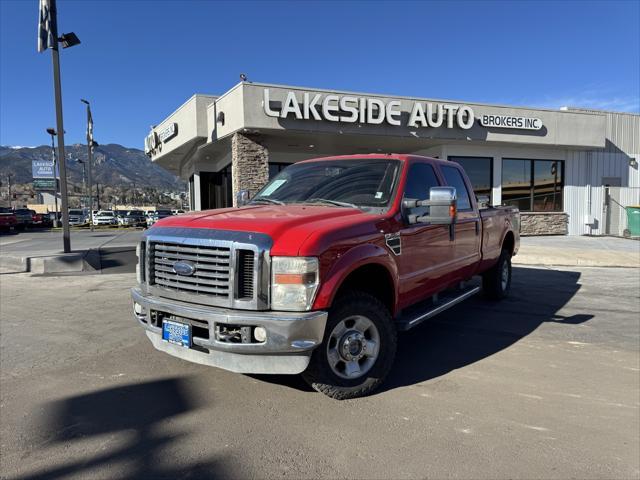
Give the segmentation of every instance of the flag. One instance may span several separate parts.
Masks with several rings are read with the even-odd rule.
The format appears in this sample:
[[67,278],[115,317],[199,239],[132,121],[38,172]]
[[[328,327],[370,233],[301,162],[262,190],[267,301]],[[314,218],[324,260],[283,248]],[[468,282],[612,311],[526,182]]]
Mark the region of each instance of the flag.
[[55,5],[55,0],[40,0],[39,3],[38,39],[38,52],[42,52],[54,46],[54,41],[57,31]]
[[87,142],[92,148],[93,146],[93,121],[91,111],[92,110],[88,109],[87,130]]

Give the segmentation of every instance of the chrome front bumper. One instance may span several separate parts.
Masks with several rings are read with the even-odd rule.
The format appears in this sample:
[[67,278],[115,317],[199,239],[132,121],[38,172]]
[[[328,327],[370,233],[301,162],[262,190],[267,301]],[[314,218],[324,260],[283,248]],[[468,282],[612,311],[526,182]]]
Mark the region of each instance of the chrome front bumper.
[[[197,305],[145,295],[138,287],[131,290],[133,304],[140,305],[140,315],[133,310],[133,315],[137,322],[146,329],[147,335],[156,349],[191,362],[213,366],[240,373],[269,374],[299,374],[307,368],[313,349],[322,342],[327,318],[327,311],[299,312],[247,311]],[[162,329],[151,324],[149,313],[150,309],[179,317],[208,322],[209,339],[194,336],[192,340],[196,346],[209,350],[209,353],[168,343],[162,340]],[[217,340],[215,330],[216,324],[222,325],[226,324],[264,327],[267,332],[267,340],[261,343],[228,343]]]

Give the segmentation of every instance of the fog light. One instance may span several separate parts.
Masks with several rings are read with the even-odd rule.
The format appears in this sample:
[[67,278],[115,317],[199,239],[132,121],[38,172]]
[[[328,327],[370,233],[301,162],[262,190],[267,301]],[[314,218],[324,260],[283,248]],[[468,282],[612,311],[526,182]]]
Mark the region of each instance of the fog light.
[[134,311],[137,316],[141,315],[142,311],[142,306],[139,304],[134,302]]
[[267,335],[266,329],[262,327],[256,327],[254,330],[254,337],[258,342],[262,342],[266,341]]

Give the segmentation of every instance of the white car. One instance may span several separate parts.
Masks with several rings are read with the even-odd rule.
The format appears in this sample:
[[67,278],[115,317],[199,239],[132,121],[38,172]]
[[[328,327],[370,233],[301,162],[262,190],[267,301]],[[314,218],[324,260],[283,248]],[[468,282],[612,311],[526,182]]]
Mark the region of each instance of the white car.
[[113,211],[105,210],[101,210],[96,213],[94,217],[94,225],[117,225],[118,221],[116,216]]

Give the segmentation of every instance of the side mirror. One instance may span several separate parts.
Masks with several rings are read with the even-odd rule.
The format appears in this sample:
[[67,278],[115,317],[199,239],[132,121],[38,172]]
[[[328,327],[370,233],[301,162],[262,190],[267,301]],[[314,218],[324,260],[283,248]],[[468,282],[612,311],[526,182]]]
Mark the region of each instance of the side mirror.
[[450,225],[455,224],[457,216],[457,200],[456,189],[453,187],[432,187],[429,192],[430,196],[429,200],[417,200],[407,199],[403,201],[403,208],[429,207],[429,215],[417,216],[419,215],[408,215],[407,219],[410,224],[421,223],[428,223],[434,225]]
[[247,190],[241,190],[237,192],[236,197],[236,207],[241,207],[249,203],[249,191]]

